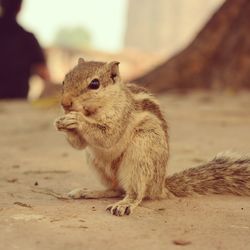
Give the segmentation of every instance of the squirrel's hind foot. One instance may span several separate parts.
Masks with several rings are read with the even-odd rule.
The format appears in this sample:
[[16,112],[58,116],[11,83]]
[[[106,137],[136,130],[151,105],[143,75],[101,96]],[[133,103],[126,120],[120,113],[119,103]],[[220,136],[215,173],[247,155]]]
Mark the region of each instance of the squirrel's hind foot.
[[118,216],[122,216],[131,214],[133,210],[136,206],[134,206],[134,205],[130,203],[120,204],[120,202],[116,202],[118,203],[115,203],[111,205],[109,205],[106,209],[106,211],[108,211],[113,215]]
[[125,196],[123,200],[120,201],[110,205],[105,209],[108,211],[113,215],[118,216],[122,216],[131,214],[136,207],[141,203],[142,199],[132,198],[129,196]]

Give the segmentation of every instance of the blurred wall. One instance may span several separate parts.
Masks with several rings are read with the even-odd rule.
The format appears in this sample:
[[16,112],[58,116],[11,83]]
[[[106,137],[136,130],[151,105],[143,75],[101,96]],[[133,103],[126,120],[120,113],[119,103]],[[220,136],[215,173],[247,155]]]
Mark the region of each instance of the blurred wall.
[[196,0],[129,0],[128,11],[128,19],[125,37],[125,47],[140,49],[146,51],[158,51],[166,53],[168,55],[175,53],[189,43],[213,13],[225,0],[210,0],[206,1]]

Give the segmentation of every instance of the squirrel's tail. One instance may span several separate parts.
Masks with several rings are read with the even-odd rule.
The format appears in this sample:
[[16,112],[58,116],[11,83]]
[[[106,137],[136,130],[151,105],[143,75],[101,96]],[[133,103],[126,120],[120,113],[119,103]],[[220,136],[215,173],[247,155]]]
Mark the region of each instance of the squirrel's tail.
[[211,161],[205,164],[199,166],[195,168],[191,168],[166,178],[166,187],[170,193],[178,197],[183,197],[190,196],[196,193],[201,195],[208,194],[230,194],[242,196],[250,196],[250,157],[235,157],[223,155],[218,155]]

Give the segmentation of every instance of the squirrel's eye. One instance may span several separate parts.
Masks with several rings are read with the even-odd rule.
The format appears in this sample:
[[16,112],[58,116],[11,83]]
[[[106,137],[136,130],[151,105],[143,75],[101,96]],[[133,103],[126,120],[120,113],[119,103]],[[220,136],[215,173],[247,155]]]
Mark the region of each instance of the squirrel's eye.
[[98,89],[100,87],[100,83],[98,79],[93,79],[89,85],[88,86],[89,89]]

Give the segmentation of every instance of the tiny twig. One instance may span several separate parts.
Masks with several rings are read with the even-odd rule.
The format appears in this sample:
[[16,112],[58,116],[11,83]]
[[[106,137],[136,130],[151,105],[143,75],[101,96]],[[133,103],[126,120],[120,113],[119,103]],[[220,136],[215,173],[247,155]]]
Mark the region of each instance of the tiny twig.
[[70,172],[71,171],[63,170],[50,170],[46,171],[38,170],[27,170],[29,171],[25,171],[22,173],[26,175],[31,174],[66,174]]
[[57,193],[52,190],[48,189],[42,189],[38,188],[40,189],[32,189],[32,192],[43,194],[49,195],[61,200],[68,200],[69,198],[63,195]]
[[32,208],[32,206],[28,204],[20,202],[14,202],[15,205],[17,205],[28,208]]

